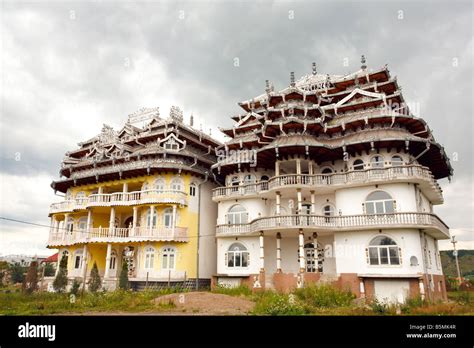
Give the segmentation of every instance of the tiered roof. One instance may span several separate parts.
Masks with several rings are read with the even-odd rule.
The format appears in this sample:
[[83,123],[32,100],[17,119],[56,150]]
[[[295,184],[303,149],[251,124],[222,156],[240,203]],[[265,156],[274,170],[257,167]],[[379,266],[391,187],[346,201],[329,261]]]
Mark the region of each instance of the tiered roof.
[[160,117],[158,108],[140,110],[131,115],[136,119],[142,117],[148,118],[149,122],[143,127],[137,127],[129,121],[118,132],[109,126],[104,124],[101,133],[94,137],[78,144],[78,149],[67,152],[61,166],[60,175],[65,178],[51,183],[52,188],[65,193],[69,187],[150,174],[163,170],[174,172],[188,172],[198,176],[205,177],[209,175],[211,165],[216,163],[216,148],[223,145],[203,132],[184,123],[182,113],[178,107],[172,107],[169,117],[164,119]]
[[345,76],[318,74],[313,63],[313,73],[296,81],[292,72],[290,86],[278,91],[267,81],[265,93],[254,98],[239,103],[245,113],[231,117],[236,122],[234,126],[220,130],[231,138],[222,148],[228,153],[233,150],[241,153],[245,150],[251,150],[254,156],[248,156],[244,159],[238,156],[224,159],[213,166],[217,173],[227,174],[253,166],[272,168],[276,159],[299,154],[312,158],[317,162],[332,161],[343,158],[343,153],[347,152],[352,156],[358,153],[383,148],[403,150],[413,155],[419,163],[430,168],[436,179],[452,175],[452,169],[442,146],[435,141],[427,124],[423,119],[413,116],[405,102],[396,78],[391,76],[387,66],[375,70],[367,69],[364,57],[363,64],[360,70]]

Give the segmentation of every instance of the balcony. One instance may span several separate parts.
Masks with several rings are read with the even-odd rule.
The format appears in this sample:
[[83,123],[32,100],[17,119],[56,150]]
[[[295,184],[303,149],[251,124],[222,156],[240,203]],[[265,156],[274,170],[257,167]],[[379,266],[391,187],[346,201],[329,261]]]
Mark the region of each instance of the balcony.
[[49,247],[69,245],[84,243],[115,243],[153,241],[165,241],[186,242],[189,240],[187,227],[173,227],[158,226],[152,229],[146,227],[124,228],[110,228],[106,227],[92,228],[85,231],[61,231],[51,230],[49,235],[48,244]]
[[146,191],[120,192],[101,194],[92,194],[87,197],[67,200],[57,203],[53,203],[50,207],[50,214],[65,212],[71,212],[85,209],[89,207],[100,207],[104,206],[108,207],[115,206],[131,206],[143,204],[156,204],[165,203],[172,204],[187,205],[187,192],[171,190],[144,190]]
[[318,193],[327,193],[343,187],[351,187],[363,184],[370,184],[390,182],[413,182],[418,183],[425,194],[433,203],[438,204],[443,203],[442,191],[439,185],[430,172],[429,168],[417,165],[409,165],[380,168],[372,168],[364,170],[349,171],[343,173],[321,174],[289,174],[272,177],[267,181],[263,181],[235,186],[220,187],[213,190],[213,200],[218,201],[229,199],[235,199],[236,196],[243,197],[261,196],[268,192],[279,191],[298,188],[314,190]]
[[258,218],[246,224],[233,224],[218,225],[216,231],[216,237],[253,235],[263,231],[275,230],[280,232],[286,230],[301,229],[311,232],[328,232],[365,230],[369,229],[406,228],[423,229],[438,239],[445,239],[449,238],[449,228],[440,218],[433,214],[427,213],[394,213],[390,214],[362,215],[332,216],[308,215],[284,215]]

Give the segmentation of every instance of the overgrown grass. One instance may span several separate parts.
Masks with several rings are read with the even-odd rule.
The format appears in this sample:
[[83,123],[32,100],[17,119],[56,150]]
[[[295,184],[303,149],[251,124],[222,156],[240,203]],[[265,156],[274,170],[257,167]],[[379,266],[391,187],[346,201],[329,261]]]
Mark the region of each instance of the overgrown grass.
[[252,291],[249,287],[244,285],[240,285],[235,287],[226,286],[222,285],[217,285],[212,291],[213,293],[217,293],[222,294],[233,296],[247,296],[247,297],[252,295]]
[[288,295],[284,294],[279,294],[274,292],[268,291],[258,293],[255,297],[257,301],[255,306],[253,310],[253,314],[262,315],[269,315],[273,316],[282,315],[302,315],[309,314],[308,308],[297,300],[295,296],[291,294]]
[[119,290],[111,292],[88,293],[80,294],[72,299],[70,294],[65,294],[40,292],[27,295],[20,292],[0,293],[0,314],[7,315],[43,315],[63,313],[107,312],[144,312],[154,310],[167,310],[173,307],[167,304],[156,305],[152,300],[159,296],[175,292],[173,288],[165,290],[148,290],[140,292],[136,292]]
[[297,289],[294,292],[294,293],[300,301],[305,303],[310,306],[316,308],[345,307],[350,306],[355,298],[354,294],[349,291],[342,291],[334,287],[327,284],[320,285],[309,285],[303,288]]

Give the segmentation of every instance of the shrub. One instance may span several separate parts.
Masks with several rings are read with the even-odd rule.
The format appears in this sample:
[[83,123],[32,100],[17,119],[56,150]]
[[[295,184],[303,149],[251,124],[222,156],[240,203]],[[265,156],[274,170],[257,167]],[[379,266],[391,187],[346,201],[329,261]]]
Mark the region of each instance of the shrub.
[[23,283],[24,279],[24,274],[26,270],[25,267],[21,266],[19,263],[15,263],[12,265],[10,265],[11,280],[13,284],[19,283]]
[[98,270],[96,262],[95,261],[91,270],[88,290],[94,293],[98,291],[101,287],[101,279]]
[[270,315],[274,316],[283,315],[303,315],[308,313],[305,307],[292,297],[294,295],[289,295],[279,294],[271,292],[266,292],[266,293],[259,295],[259,297],[253,311],[256,314]]
[[63,255],[60,262],[58,273],[56,277],[53,282],[53,287],[56,292],[64,292],[66,288],[68,279],[67,278],[67,256]]
[[74,279],[70,290],[70,294],[72,294],[76,296],[78,295],[81,283],[81,282],[76,279]]
[[25,293],[30,294],[38,289],[38,265],[37,261],[32,261],[28,269],[28,272],[24,280],[23,284],[22,289]]
[[353,300],[355,299],[355,295],[348,291],[342,291],[330,285],[324,284],[319,285],[309,285],[303,288],[296,289],[294,293],[302,302],[308,305],[316,308],[329,307],[338,307],[347,306],[351,305]]
[[126,261],[123,261],[122,269],[120,274],[119,281],[119,288],[125,290],[127,290],[129,287],[128,270],[128,266]]

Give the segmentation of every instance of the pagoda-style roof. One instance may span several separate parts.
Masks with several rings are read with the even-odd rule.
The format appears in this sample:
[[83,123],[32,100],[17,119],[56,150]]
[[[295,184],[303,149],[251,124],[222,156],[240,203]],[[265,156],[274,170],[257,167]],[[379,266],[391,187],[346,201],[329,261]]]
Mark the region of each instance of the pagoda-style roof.
[[313,158],[318,162],[340,160],[345,151],[353,154],[385,148],[409,152],[420,163],[430,168],[435,178],[442,178],[452,175],[452,168],[442,146],[435,141],[428,126],[424,120],[413,115],[405,102],[396,78],[390,76],[387,66],[374,70],[368,69],[364,64],[359,71],[345,75],[328,75],[318,74],[313,65],[313,74],[304,76],[296,82],[292,73],[290,86],[278,91],[267,81],[266,93],[238,104],[248,113],[231,117],[236,123],[232,128],[220,129],[228,136],[233,138],[220,148],[249,151],[254,155],[244,158],[226,158],[213,165],[216,173],[227,174],[240,170],[251,164],[264,168],[273,168],[275,159],[298,154]]
[[[64,192],[71,186],[80,185],[152,173],[161,170],[180,172],[184,171],[201,176],[207,176],[211,165],[217,162],[216,149],[223,145],[219,141],[183,122],[182,113],[179,108],[173,107],[170,113],[170,117],[165,119],[159,117],[158,109],[141,109],[142,113],[146,113],[151,119],[145,120],[146,124],[142,127],[135,126],[129,120],[119,132],[106,124],[98,135],[84,142],[79,143],[79,148],[72,151],[67,152],[61,166],[60,175],[66,178],[52,183],[54,189]],[[134,113],[133,117],[141,117],[140,113]]]

